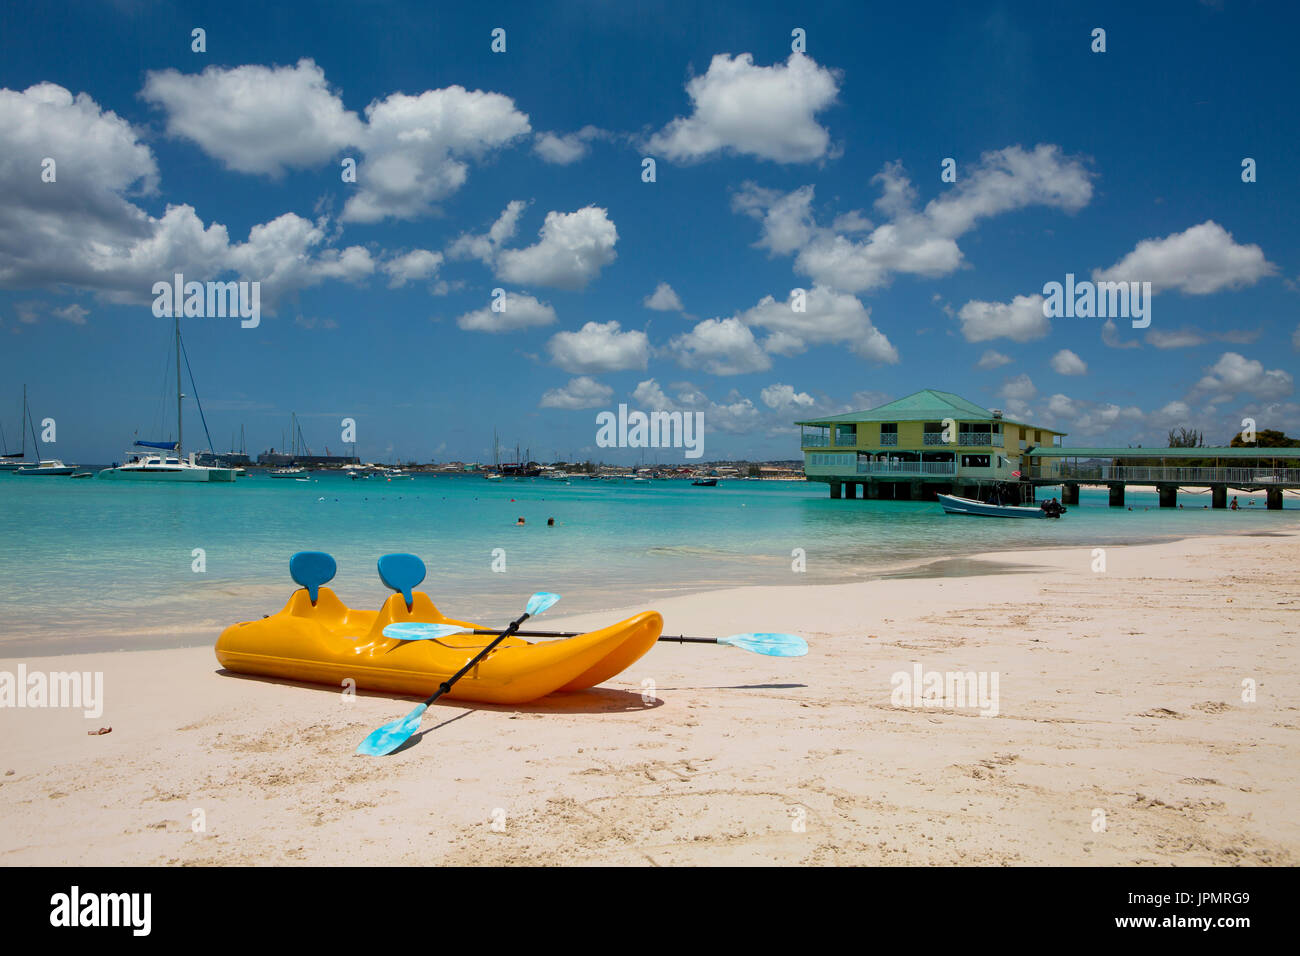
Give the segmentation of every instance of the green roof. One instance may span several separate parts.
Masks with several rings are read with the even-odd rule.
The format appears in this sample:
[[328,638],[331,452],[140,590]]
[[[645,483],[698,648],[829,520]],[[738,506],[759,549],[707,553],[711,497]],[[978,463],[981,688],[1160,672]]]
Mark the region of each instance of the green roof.
[[[925,389],[868,410],[853,412],[812,420],[794,422],[798,425],[818,425],[840,423],[886,422],[923,420],[938,421],[948,417],[957,420],[994,420],[994,415],[990,410],[967,400],[955,394],[932,389]],[[1029,424],[1009,419],[1001,419],[1009,424],[1020,425]]]
[[1125,448],[1106,448],[1041,446],[1026,452],[1032,458],[1193,458],[1270,459],[1274,458],[1300,459],[1300,448],[1216,447],[1179,448],[1173,447]]

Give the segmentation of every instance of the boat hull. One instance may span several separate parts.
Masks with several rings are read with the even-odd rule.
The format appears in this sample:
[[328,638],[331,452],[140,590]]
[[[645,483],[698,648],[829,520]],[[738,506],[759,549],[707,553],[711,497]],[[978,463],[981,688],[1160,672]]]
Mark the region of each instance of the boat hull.
[[[305,590],[296,591],[282,611],[261,620],[232,625],[221,634],[214,649],[219,663],[232,672],[329,685],[346,686],[392,694],[428,696],[493,640],[493,636],[455,635],[438,640],[404,641],[382,636],[388,624],[412,621],[452,623],[476,629],[483,626],[444,617],[424,593],[416,592],[409,612],[401,595],[393,595],[379,611],[354,610],[343,605],[328,587],[321,587],[314,607]],[[517,637],[507,638],[449,690],[450,698],[497,704],[523,704],[555,692],[585,689],[610,678],[637,660],[652,647],[662,631],[662,617],[651,610],[603,629],[561,640],[532,643]]]
[[66,467],[42,468],[21,467],[15,470],[14,474],[29,477],[67,476],[72,475],[76,470],[76,466],[64,466]]
[[993,505],[962,497],[939,494],[938,498],[946,513],[959,515],[1012,518],[1045,518],[1049,516],[1040,508],[1021,506],[1013,506]]
[[234,469],[197,467],[193,468],[119,468],[102,469],[98,474],[98,478],[105,480],[130,481],[209,482],[233,482],[236,476]]

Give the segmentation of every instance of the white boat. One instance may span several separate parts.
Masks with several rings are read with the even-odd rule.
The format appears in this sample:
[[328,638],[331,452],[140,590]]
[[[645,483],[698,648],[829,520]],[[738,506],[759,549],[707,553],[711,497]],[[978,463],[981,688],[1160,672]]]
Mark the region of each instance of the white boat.
[[76,466],[65,465],[62,461],[55,459],[41,460],[35,465],[28,464],[17,468],[14,474],[26,476],[64,476],[71,475],[77,470]]
[[98,478],[108,480],[138,480],[198,482],[234,482],[237,469],[196,465],[194,452],[184,458],[178,454],[152,453],[128,451],[122,464],[99,471]]
[[1054,499],[1049,499],[1037,507],[995,504],[957,496],[938,494],[938,500],[947,514],[1015,518],[1058,518],[1067,510]]
[[124,462],[98,472],[98,478],[107,480],[193,482],[235,482],[236,468],[198,465],[195,460],[197,452],[185,457],[182,450],[183,420],[182,411],[181,344],[179,316],[175,320],[177,408],[177,440],[173,442],[158,442],[136,441],[135,448],[156,449],[148,451],[130,450],[124,454]]
[[35,463],[25,461],[25,444],[26,430],[23,431],[23,449],[21,453],[21,460],[15,460],[15,456],[6,455],[4,460],[5,468],[17,475],[30,476],[67,476],[73,474],[78,468],[74,465],[66,465],[63,461],[56,459],[39,459],[40,444],[27,400],[27,390],[24,384],[23,398],[24,402],[24,426],[31,428],[34,447],[37,451],[38,459]]
[[273,478],[303,478],[307,476],[307,470],[303,468],[286,467],[286,468],[275,469],[268,473],[268,477]]

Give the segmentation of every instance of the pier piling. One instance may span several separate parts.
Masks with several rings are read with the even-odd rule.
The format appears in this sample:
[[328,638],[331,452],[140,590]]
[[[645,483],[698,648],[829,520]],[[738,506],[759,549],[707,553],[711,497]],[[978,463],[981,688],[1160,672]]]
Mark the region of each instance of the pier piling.
[[1162,508],[1173,508],[1177,507],[1177,491],[1178,489],[1176,485],[1160,484],[1157,488],[1159,499],[1159,506]]
[[1211,507],[1214,509],[1224,509],[1227,505],[1227,489],[1226,485],[1214,485],[1211,490]]
[[1125,486],[1121,483],[1113,483],[1109,485],[1109,505],[1112,507],[1124,507],[1125,501]]

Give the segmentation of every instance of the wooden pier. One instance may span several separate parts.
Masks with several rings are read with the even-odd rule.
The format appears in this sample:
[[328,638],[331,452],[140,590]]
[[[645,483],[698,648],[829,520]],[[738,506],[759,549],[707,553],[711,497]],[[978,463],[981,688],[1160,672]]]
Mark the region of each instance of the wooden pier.
[[1023,457],[1028,466],[1023,478],[1034,487],[1061,485],[1063,504],[1078,504],[1080,485],[1108,487],[1110,506],[1124,507],[1126,487],[1133,485],[1156,487],[1160,507],[1177,507],[1178,490],[1186,488],[1209,489],[1212,509],[1227,508],[1230,488],[1245,493],[1264,493],[1268,510],[1282,510],[1284,489],[1300,489],[1300,448],[1219,447],[1215,448],[1071,448],[1055,446],[1029,449]]

